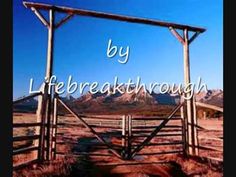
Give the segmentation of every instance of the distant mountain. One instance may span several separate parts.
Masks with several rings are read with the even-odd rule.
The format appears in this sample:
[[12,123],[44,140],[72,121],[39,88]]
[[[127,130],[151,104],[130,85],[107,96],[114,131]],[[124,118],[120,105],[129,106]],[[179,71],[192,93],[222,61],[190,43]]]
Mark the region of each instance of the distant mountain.
[[[82,113],[83,112],[97,112],[101,113],[102,112],[106,113],[115,112],[125,112],[129,111],[136,112],[140,111],[140,110],[148,112],[149,111],[157,111],[157,107],[160,107],[164,105],[171,106],[178,104],[179,100],[179,96],[178,95],[170,94],[150,93],[142,88],[140,89],[138,93],[132,90],[136,88],[132,88],[129,90],[134,92],[130,93],[124,92],[123,94],[119,92],[111,93],[113,92],[112,87],[109,94],[108,92],[104,93],[98,92],[94,94],[92,94],[89,92],[83,95],[69,104],[73,107],[73,108]],[[125,92],[124,88],[121,89]]]
[[29,98],[31,99],[24,100],[23,102],[17,103],[17,104],[13,106],[13,110],[17,112],[17,111],[24,112],[34,112],[36,111],[38,102],[37,99],[33,98]]
[[71,94],[67,94],[65,97],[61,97],[63,101],[68,102],[74,102],[72,101],[76,100]]
[[[61,98],[75,110],[79,113],[108,113],[117,112],[115,113],[124,112],[137,112],[141,110],[147,112],[156,112],[161,109],[162,110],[173,107],[173,106],[178,104],[180,100],[180,96],[176,94],[172,94],[166,93],[167,94],[153,93],[155,92],[150,93],[142,88],[138,93],[132,92],[134,93],[128,93],[126,92],[122,94],[117,91],[113,94],[113,88],[111,88],[110,92],[103,93],[99,92],[92,94],[88,92],[78,98],[75,98],[69,94]],[[223,90],[208,90],[208,92],[201,92],[195,95],[197,101],[221,107],[223,107]],[[32,98],[14,106],[14,111],[35,111],[37,108],[37,100]],[[124,92],[125,88],[122,88]]]
[[223,90],[217,89],[215,90],[209,90],[206,92],[201,92],[198,94],[196,94],[196,101],[197,101],[213,105],[220,107],[223,107]]
[[176,105],[179,101],[179,97],[178,95],[170,94],[164,94],[156,93],[152,92],[151,94],[147,91],[145,91],[142,87],[137,94],[133,89],[132,93],[124,92],[123,94],[119,92],[118,91],[113,94],[109,93],[104,93],[98,92],[94,94],[92,94],[89,92],[75,100],[75,103],[79,104],[82,103],[89,103],[96,102],[100,104],[105,103],[127,104],[140,104],[155,105],[159,104]]

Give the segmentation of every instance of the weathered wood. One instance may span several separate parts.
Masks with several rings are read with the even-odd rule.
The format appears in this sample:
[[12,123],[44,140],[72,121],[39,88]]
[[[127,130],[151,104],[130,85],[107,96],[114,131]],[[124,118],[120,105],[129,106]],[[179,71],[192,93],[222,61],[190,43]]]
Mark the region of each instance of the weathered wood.
[[212,141],[216,140],[214,141],[222,141],[224,140],[218,137],[210,137],[202,136],[198,136],[199,139],[214,140]]
[[14,128],[18,128],[29,127],[40,127],[41,123],[40,122],[36,122],[34,123],[15,123],[11,126]]
[[126,117],[124,114],[122,117],[122,142],[123,152],[122,152],[124,155],[126,148]]
[[173,151],[169,151],[159,152],[145,153],[139,153],[136,155],[157,155],[170,154],[182,153],[182,151],[180,150],[175,150]]
[[[159,126],[161,125],[151,126],[144,126],[140,125],[142,126],[133,126],[134,131],[135,130],[140,129],[154,129]],[[164,127],[162,127],[166,129],[169,128],[182,128],[182,126],[178,125],[167,125]]]
[[[29,147],[18,149],[13,151],[13,155],[23,154],[26,153],[31,152],[37,150],[38,150],[39,147],[35,146],[31,147]],[[37,159],[37,156],[36,157]]]
[[[163,129],[158,132],[160,133],[168,134],[171,133],[182,133],[183,132],[182,129],[177,129],[163,130]],[[132,135],[134,136],[139,135],[150,135],[150,133],[154,130],[150,131],[132,131]]]
[[169,27],[169,29],[171,32],[179,41],[180,42],[184,45],[184,40],[182,36],[172,27]]
[[196,106],[202,107],[215,110],[218,111],[223,112],[223,108],[217,106],[204,103],[198,102],[196,102]]
[[85,127],[89,130],[90,130],[90,132],[94,134],[94,135],[98,140],[106,145],[107,145],[108,149],[115,155],[120,158],[121,158],[120,154],[115,150],[101,137],[95,132],[97,131],[93,131],[95,130],[89,125],[80,117],[65,104],[67,103],[64,103],[59,97],[58,100],[72,115],[73,115],[80,120]]
[[49,27],[49,25],[47,21],[39,11],[33,7],[31,7],[31,9],[43,24],[47,27]]
[[[48,36],[48,40],[47,57],[46,76],[46,81],[47,83],[50,79],[52,75],[53,66],[54,42],[54,19],[55,21],[54,13],[55,13],[53,9],[50,9],[49,12],[49,19]],[[51,132],[51,108],[52,98],[51,94],[52,90],[49,90],[50,93],[47,94],[46,107],[47,107],[46,111],[47,129],[47,136],[46,143],[47,147],[46,152],[46,159],[49,160],[51,159],[51,141],[52,137]]]
[[101,119],[112,120],[116,121],[117,120],[121,120],[121,117],[119,116],[115,116],[111,115],[107,116],[109,115],[91,115],[79,114],[77,115],[85,119]]
[[193,118],[194,130],[193,128],[194,132],[194,142],[195,140],[194,145],[196,146],[195,149],[195,155],[199,156],[197,155],[199,155],[198,145],[199,147],[198,136],[198,129],[196,125],[198,125],[197,116],[196,103],[195,105],[196,101],[195,96],[193,98]]
[[[196,128],[194,124],[194,119],[193,104],[193,100],[192,96],[190,99],[190,92],[187,92],[186,95],[188,99],[186,100],[187,108],[187,126],[188,126],[187,130],[188,134],[187,138],[188,149],[188,153],[191,155],[195,155],[196,151],[195,150],[195,130]],[[190,69],[189,50],[189,39],[188,35],[189,31],[188,29],[184,29],[184,40],[185,42],[183,46],[184,60],[184,82],[185,88],[189,87],[191,82],[190,75]],[[192,88],[187,88],[190,89]]]
[[186,122],[187,116],[186,118],[186,113],[185,102],[183,98],[183,95],[181,98],[181,103],[183,103],[183,105],[180,110],[182,119],[182,133],[183,149],[183,154],[186,155],[187,153],[187,141],[186,143],[187,139],[187,135],[186,137],[187,132],[186,127],[187,126]]
[[53,9],[54,10],[58,12],[65,13],[69,13],[77,15],[94,17],[99,18],[103,18],[115,20],[128,22],[133,23],[139,23],[143,24],[152,25],[163,27],[168,27],[166,28],[172,27],[178,29],[183,29],[181,30],[187,29],[190,31],[197,31],[201,33],[205,31],[205,29],[204,28],[196,27],[174,23],[160,21],[156,20],[152,20],[144,18],[133,17],[120,15],[111,14],[102,12],[98,12],[94,11],[86,10],[71,8],[69,7],[57,6],[46,4],[30,2],[26,2],[24,1],[23,3],[26,8],[30,8],[33,7],[38,9],[49,10]]
[[54,26],[56,27],[54,28],[58,28],[65,23],[75,15],[73,14],[69,14]]
[[20,164],[18,164],[14,166],[13,167],[14,170],[23,169],[21,168],[27,167],[34,164],[38,163],[40,161],[37,159],[33,159],[35,160],[31,160]]
[[[133,130],[132,133],[133,135],[138,134],[147,134],[152,132],[154,130],[147,130],[143,129],[145,130]],[[183,131],[181,127],[181,129],[166,129],[162,128],[164,129],[160,130],[160,132],[182,132]]]
[[55,91],[54,94],[54,101],[53,105],[54,105],[53,113],[52,130],[52,137],[55,137],[54,141],[52,138],[52,149],[55,149],[52,153],[52,157],[55,161],[56,157],[56,149],[57,142],[56,144],[57,138],[56,139],[57,134],[57,130],[58,116],[58,109],[57,111],[58,107],[58,95]]
[[198,148],[203,150],[207,150],[214,151],[223,152],[223,148],[221,149],[216,148],[211,146],[200,146],[199,144]]
[[[138,121],[156,121],[154,120],[159,121],[167,119],[167,117],[150,117],[152,118],[148,117],[142,116],[144,117],[132,117],[133,122]],[[181,117],[173,117],[172,120],[181,120]]]
[[127,157],[129,160],[132,156],[131,154],[132,146],[132,140],[131,142],[132,138],[132,116],[130,115],[128,115],[128,120],[127,118],[128,122],[128,134],[127,149]]
[[36,114],[37,116],[37,122],[40,122],[40,128],[36,128],[36,133],[40,135],[39,141],[35,141],[34,144],[35,146],[39,146],[38,153],[37,157],[39,161],[43,161],[44,159],[44,154],[45,136],[45,121],[46,106],[45,102],[47,98],[47,94],[48,86],[47,84],[43,83],[40,89],[44,91],[44,93],[43,95],[38,97],[38,106]]
[[25,136],[19,136],[13,137],[13,142],[16,141],[30,140],[34,140],[39,138],[41,136],[37,135],[29,135]]
[[[154,143],[149,143],[144,146],[174,146],[183,145],[183,141],[178,141],[176,142],[168,142]],[[136,144],[132,145],[132,147],[137,147],[138,145],[139,144]]]
[[75,152],[72,154],[64,152],[58,152],[60,151],[56,152],[57,155],[61,155],[70,157],[70,156],[74,157],[87,155],[85,156],[95,156],[110,157],[114,155],[107,153],[99,153],[89,152],[85,152],[77,153]]
[[[153,137],[162,137],[175,136],[181,136],[182,138],[182,133],[177,133],[173,134],[157,134]],[[151,135],[133,135],[133,138],[148,137]]]
[[178,111],[182,105],[183,104],[180,104],[175,107],[175,108],[170,114],[167,119],[162,121],[160,125],[151,133],[149,137],[147,137],[136,149],[135,148],[131,154],[132,157],[138,152],[147,144],[151,141],[160,130],[165,126],[166,126],[166,125],[173,116]]
[[48,43],[47,54],[47,58],[46,75],[47,81],[49,81],[49,80],[52,75],[53,63],[53,59],[54,43],[54,21],[55,19],[54,14],[54,10],[50,9],[52,10],[49,10],[49,20],[48,37]]
[[[36,122],[38,122],[33,124],[37,124],[40,125],[35,127],[35,131],[34,133],[35,135],[39,135],[39,139],[34,140],[33,145],[36,147],[38,147],[38,151],[34,151],[33,153],[33,157],[36,159],[41,160],[41,151],[43,147],[41,147],[41,141],[45,141],[44,140],[44,136],[40,136],[42,132],[41,133],[42,125],[42,119],[44,119],[44,115],[43,117],[44,111],[43,104],[43,100],[44,95],[42,95],[42,94],[38,96],[38,104],[36,114]],[[40,88],[40,91],[43,92],[45,88],[45,84],[42,84]],[[29,123],[28,125],[30,125]],[[43,139],[41,139],[42,137]],[[31,124],[32,126],[32,123]]]
[[89,124],[90,127],[97,128],[114,128],[112,129],[118,128],[116,129],[120,128],[120,125],[91,125]]
[[200,34],[199,32],[195,32],[193,36],[190,38],[188,42],[189,44],[193,42],[196,37]]

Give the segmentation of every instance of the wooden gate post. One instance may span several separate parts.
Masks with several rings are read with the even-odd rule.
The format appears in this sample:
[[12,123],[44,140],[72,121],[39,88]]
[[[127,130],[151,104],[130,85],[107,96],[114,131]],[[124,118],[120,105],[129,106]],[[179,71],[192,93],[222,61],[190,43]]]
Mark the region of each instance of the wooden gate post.
[[126,115],[123,115],[122,118],[122,154],[121,154],[124,159],[126,155]]
[[[49,81],[52,75],[53,63],[53,57],[54,39],[54,11],[55,10],[51,9],[49,11],[49,17],[48,36],[48,44],[47,55],[47,59],[46,76],[47,82]],[[46,111],[47,127],[47,143],[46,158],[47,160],[51,160],[51,144],[52,140],[51,129],[51,107],[52,99],[52,95],[50,92],[47,97],[47,107]]]
[[181,117],[182,129],[182,133],[183,149],[183,153],[184,155],[188,154],[187,143],[187,123],[186,108],[185,101],[183,97],[183,95],[181,95],[181,103],[183,103],[182,107],[180,109]]
[[36,128],[36,134],[40,134],[38,142],[34,142],[37,144],[34,144],[39,146],[38,151],[38,159],[39,161],[43,161],[45,158],[44,159],[45,153],[44,155],[45,149],[45,125],[46,119],[45,115],[46,111],[46,104],[45,104],[47,100],[47,96],[46,91],[47,93],[48,88],[46,83],[43,83],[40,89],[42,91],[42,95],[39,95],[38,98],[38,106],[36,114],[37,116],[37,122],[40,122],[40,128]]
[[196,102],[196,98],[197,97],[193,96],[193,110],[194,114],[193,112],[194,119],[193,117],[194,127],[194,133],[195,139],[194,137],[195,143],[195,155],[199,156],[197,155],[199,155],[199,150],[198,146],[199,147],[198,135],[197,124],[198,126],[197,115],[197,111]]
[[132,115],[128,115],[128,133],[127,140],[128,138],[127,143],[127,159],[129,159],[133,156],[131,155],[132,147]]
[[[52,128],[52,148],[51,146],[52,152],[51,152],[52,154],[51,155],[54,160],[56,159],[56,140],[57,130],[58,114],[58,109],[57,111],[58,105],[58,95],[56,91],[55,92],[54,90],[53,104],[54,108],[53,109],[53,113]],[[56,90],[57,85],[56,87],[55,85],[55,90]]]
[[[187,113],[188,127],[187,132],[188,130],[188,153],[191,155],[196,155],[196,142],[195,140],[196,136],[195,131],[196,133],[196,127],[194,124],[194,117],[193,102],[193,98],[192,98],[186,100],[187,108]],[[183,46],[184,58],[184,79],[185,87],[189,87],[191,82],[190,77],[190,70],[189,51],[189,43],[188,30],[186,29],[184,29],[184,36],[183,34],[184,42]],[[189,98],[190,96],[190,92],[187,92],[186,95]]]

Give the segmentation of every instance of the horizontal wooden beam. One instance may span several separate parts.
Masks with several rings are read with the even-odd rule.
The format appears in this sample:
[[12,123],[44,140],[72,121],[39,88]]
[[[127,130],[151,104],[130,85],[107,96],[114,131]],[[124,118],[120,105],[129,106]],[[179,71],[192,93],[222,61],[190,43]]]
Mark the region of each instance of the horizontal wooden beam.
[[179,153],[180,154],[184,152],[181,150],[172,150],[174,151],[169,151],[159,152],[145,153],[137,153],[137,155],[148,155],[146,156],[151,155],[157,155],[170,154],[174,154]]
[[13,137],[13,141],[17,141],[30,140],[38,139],[39,137],[39,135],[29,135],[27,136],[19,136]]
[[[152,126],[147,126],[143,125],[145,126],[142,125],[140,126],[134,126],[131,128],[136,129],[153,129],[158,127],[160,125]],[[165,129],[168,128],[182,128],[182,126],[176,125],[165,125],[165,127],[161,127]]]
[[198,146],[199,149],[206,150],[214,151],[223,152],[223,146],[222,149],[220,149],[210,146]]
[[196,106],[202,107],[215,110],[218,111],[223,112],[223,108],[217,106],[204,103],[198,102],[196,102]]
[[70,154],[71,153],[61,152],[56,152],[56,154],[60,155],[76,157],[77,156],[82,156],[86,155],[91,156],[98,156],[107,157],[105,156],[109,157],[113,156],[113,154],[107,153],[100,153],[88,152],[84,152],[78,153],[74,152]]
[[13,155],[23,154],[26,153],[34,151],[39,149],[39,147],[35,146],[31,147],[29,147],[18,149],[13,151]]
[[214,137],[202,136],[198,136],[199,139],[211,140],[212,142],[212,140],[215,141],[222,141],[224,140],[218,137]]
[[[167,119],[167,117],[133,117],[132,120],[137,120],[134,122],[138,121],[136,122],[141,121],[141,122],[144,121],[152,121],[150,120],[154,121],[157,120],[158,121]],[[172,120],[182,120],[182,118],[180,117],[173,117]]]
[[47,10],[53,9],[54,10],[58,12],[65,13],[69,13],[77,15],[94,17],[98,18],[113,19],[111,20],[123,21],[133,23],[137,23],[151,25],[163,27],[168,27],[166,28],[172,27],[176,29],[182,29],[182,30],[186,29],[189,31],[199,32],[201,33],[205,31],[205,29],[203,28],[186,25],[174,23],[167,22],[142,18],[127,16],[112,14],[108,13],[100,12],[95,11],[78,9],[67,7],[60,6],[56,6],[52,5],[39,3],[29,2],[23,1],[23,3],[26,8],[30,8],[33,7],[38,9]]
[[14,165],[13,164],[13,169],[16,170],[21,169],[25,167],[29,167],[29,166],[37,163],[40,161],[37,159],[33,159],[35,160],[31,160],[20,164]]
[[35,123],[15,123],[13,124],[13,128],[17,128],[28,127],[32,127],[39,126],[42,124],[38,122]]
[[[173,136],[171,137],[175,136],[174,137],[178,136],[182,136],[182,134],[178,133],[180,134],[174,133],[176,134],[157,134],[153,137],[168,137]],[[141,137],[146,138],[150,136],[151,135],[134,135],[131,137],[136,138],[143,138]]]

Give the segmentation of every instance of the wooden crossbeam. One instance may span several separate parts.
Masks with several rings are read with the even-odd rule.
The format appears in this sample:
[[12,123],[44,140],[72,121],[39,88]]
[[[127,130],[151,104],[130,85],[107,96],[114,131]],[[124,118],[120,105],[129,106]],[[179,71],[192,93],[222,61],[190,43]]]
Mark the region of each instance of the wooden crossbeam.
[[196,102],[196,106],[207,108],[222,112],[223,112],[223,108],[217,106],[204,103],[198,102]]
[[98,18],[113,19],[111,20],[123,21],[133,23],[137,23],[151,25],[163,27],[168,27],[166,28],[172,27],[176,29],[183,29],[181,30],[187,29],[188,31],[192,31],[196,32],[197,31],[201,33],[205,31],[205,29],[203,28],[186,25],[168,22],[161,21],[135,17],[119,15],[95,11],[78,9],[69,7],[57,6],[46,4],[30,2],[23,1],[23,3],[26,8],[30,8],[33,7],[39,9],[46,10],[50,10],[52,9],[58,12],[65,13],[69,13],[77,15],[94,17]]
[[31,8],[31,9],[43,24],[47,27],[49,27],[49,23],[47,21],[43,16],[36,8],[32,7]]
[[151,136],[148,136],[136,149],[135,148],[131,154],[131,158],[132,157],[137,153],[147,144],[153,139],[156,135],[169,121],[181,107],[182,105],[183,107],[183,103],[182,103],[177,106],[176,107],[170,114],[167,118],[167,119],[162,121],[158,127],[157,125],[157,128],[149,135]]
[[111,145],[106,142],[102,137],[98,135],[96,131],[89,125],[80,117],[72,110],[71,110],[67,104],[62,101],[60,97],[58,97],[58,101],[70,112],[73,116],[79,119],[84,126],[94,134],[94,135],[100,142],[105,144],[111,152],[119,158],[122,158],[120,154],[115,150],[111,147]]
[[199,32],[195,32],[193,36],[190,38],[188,42],[189,42],[189,44],[194,41],[194,40],[200,33]]
[[75,15],[73,14],[68,14],[67,16],[60,21],[55,25],[55,28],[58,28],[65,23]]
[[173,27],[169,27],[169,29],[174,36],[184,45],[185,42],[183,38]]

